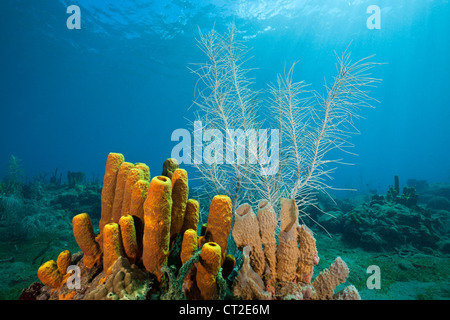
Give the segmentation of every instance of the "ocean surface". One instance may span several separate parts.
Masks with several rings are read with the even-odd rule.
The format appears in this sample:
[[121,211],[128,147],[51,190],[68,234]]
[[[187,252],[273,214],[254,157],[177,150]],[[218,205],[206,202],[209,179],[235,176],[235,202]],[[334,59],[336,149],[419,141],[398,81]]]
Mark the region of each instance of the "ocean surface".
[[[269,86],[295,62],[294,81],[305,81],[309,89],[323,95],[336,74],[336,56],[350,52],[353,61],[374,55],[369,60],[380,64],[370,70],[371,77],[382,80],[369,90],[374,108],[362,108],[354,120],[358,133],[347,140],[354,146],[346,154],[334,149],[328,156],[352,165],[339,164],[326,180],[336,203],[320,198],[319,208],[338,217],[334,222],[316,212],[310,213],[316,223],[311,224],[316,233],[319,254],[324,254],[319,270],[326,268],[338,254],[355,270],[349,281],[357,286],[363,299],[450,299],[450,149],[448,145],[450,134],[450,5],[448,0],[313,0],[240,1],[236,0],[117,1],[111,0],[1,0],[0,5],[0,182],[0,261],[1,275],[10,279],[0,283],[0,299],[18,299],[23,288],[37,280],[36,273],[40,263],[55,258],[64,248],[79,251],[71,233],[71,219],[77,213],[89,211],[97,223],[100,216],[100,197],[106,158],[110,152],[123,153],[128,162],[146,162],[153,176],[159,175],[177,143],[171,137],[176,129],[192,130],[189,123],[195,119],[198,76],[191,70],[208,59],[198,46],[199,37],[213,29],[223,35],[234,24],[237,38],[248,48],[244,65],[252,82],[251,89],[260,92],[257,97],[265,100]],[[368,289],[366,267],[377,263],[386,273],[380,290]],[[192,164],[182,165],[189,175],[190,187],[201,185],[200,176]],[[419,198],[407,203],[399,200],[404,187],[413,187]],[[389,198],[390,187],[395,187],[395,175],[399,180],[399,195]],[[67,9],[73,5],[79,9],[79,13]],[[393,209],[399,213],[392,218],[389,214]],[[82,174],[75,179],[69,172]]]

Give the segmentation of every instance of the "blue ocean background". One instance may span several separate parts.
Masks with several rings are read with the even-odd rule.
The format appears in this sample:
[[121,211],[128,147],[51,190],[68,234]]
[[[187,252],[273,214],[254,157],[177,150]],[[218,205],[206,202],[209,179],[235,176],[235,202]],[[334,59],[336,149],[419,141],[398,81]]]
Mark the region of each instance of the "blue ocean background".
[[[206,59],[196,45],[199,29],[206,31],[214,27],[222,33],[234,22],[254,57],[247,64],[255,81],[255,89],[266,89],[268,83],[276,81],[276,76],[295,61],[299,61],[295,73],[296,80],[304,80],[323,93],[324,78],[330,81],[335,72],[335,52],[341,54],[348,46],[354,60],[375,54],[373,60],[384,64],[373,70],[373,76],[384,80],[371,94],[377,100],[376,109],[363,110],[362,115],[367,119],[356,121],[361,134],[352,138],[358,157],[344,155],[344,160],[354,166],[340,166],[331,183],[334,187],[353,188],[363,191],[374,189],[384,192],[393,182],[393,175],[399,175],[402,183],[410,178],[447,183],[450,179],[450,150],[448,146],[450,111],[449,105],[450,73],[450,18],[448,0],[425,1],[337,1],[95,1],[81,0],[41,1],[5,0],[0,3],[1,83],[0,168],[5,172],[10,154],[21,159],[28,179],[43,172],[84,171],[88,179],[103,176],[105,159],[109,152],[122,152],[129,161],[145,161],[150,167],[152,175],[160,173],[162,164],[176,143],[171,141],[171,133],[178,128],[188,128],[186,117],[192,120],[192,105],[197,78],[187,69],[190,63],[202,62]],[[68,30],[66,7],[77,4],[81,9],[81,30]],[[366,23],[369,15],[366,10],[371,3],[381,7],[381,29],[368,30]]]

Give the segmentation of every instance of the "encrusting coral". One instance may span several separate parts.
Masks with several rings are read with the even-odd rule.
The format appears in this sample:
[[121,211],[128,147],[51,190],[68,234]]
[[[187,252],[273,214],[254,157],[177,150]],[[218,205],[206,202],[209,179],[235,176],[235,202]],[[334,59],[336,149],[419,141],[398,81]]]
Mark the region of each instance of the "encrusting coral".
[[[336,286],[346,281],[348,269],[343,260],[338,257],[329,269],[322,271],[311,284],[314,268],[319,260],[313,234],[307,227],[298,223],[298,209],[294,200],[281,198],[280,231],[276,235],[278,223],[276,212],[268,201],[260,201],[256,215],[249,204],[243,204],[236,209],[232,229],[233,213],[230,197],[217,194],[211,201],[207,223],[202,226],[199,237],[199,201],[189,198],[187,173],[183,169],[175,168],[170,176],[156,176],[149,182],[149,171],[143,163],[129,164],[121,154],[111,153],[108,157],[104,178],[106,190],[102,192],[102,215],[99,225],[104,227],[95,235],[91,219],[87,213],[77,214],[72,220],[74,237],[82,252],[72,255],[68,250],[61,252],[56,262],[52,260],[45,263],[38,269],[38,276],[44,286],[39,289],[36,298],[69,300],[88,299],[224,299],[227,293],[241,299],[359,299],[359,294],[355,287],[348,286],[338,293],[333,292]],[[230,232],[242,254],[243,261],[238,273],[235,256],[226,253]],[[117,223],[112,215],[120,207],[120,216]],[[131,196],[129,202],[124,201],[127,187]],[[232,294],[227,287],[232,286]]]
[[130,300],[145,299],[151,283],[148,282],[148,278],[144,271],[140,270],[136,265],[130,265],[129,261],[124,257],[119,257],[112,266],[110,275],[104,283],[91,290],[86,292],[85,299],[88,300]]

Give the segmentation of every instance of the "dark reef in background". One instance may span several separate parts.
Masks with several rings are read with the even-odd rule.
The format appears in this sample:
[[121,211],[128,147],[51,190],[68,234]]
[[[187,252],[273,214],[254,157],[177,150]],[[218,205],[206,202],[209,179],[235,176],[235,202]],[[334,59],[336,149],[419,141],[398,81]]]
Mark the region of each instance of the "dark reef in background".
[[[344,241],[352,245],[371,251],[397,251],[407,248],[411,248],[431,253],[435,250],[445,253],[450,253],[450,184],[434,184],[428,185],[427,181],[410,179],[400,194],[399,180],[396,176],[394,185],[389,188],[386,195],[372,195],[371,198],[366,197],[362,204],[355,205],[352,199],[338,200],[333,204],[329,201],[322,200],[322,209],[326,214],[313,213],[319,224],[325,228],[329,233],[340,235]],[[416,192],[420,189],[420,195]]]

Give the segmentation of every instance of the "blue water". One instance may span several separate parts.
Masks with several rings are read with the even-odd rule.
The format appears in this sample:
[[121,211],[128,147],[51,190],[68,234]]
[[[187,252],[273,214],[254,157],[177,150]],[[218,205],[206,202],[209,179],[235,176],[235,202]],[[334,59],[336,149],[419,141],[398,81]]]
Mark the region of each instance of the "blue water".
[[[29,179],[43,172],[84,171],[89,179],[93,174],[102,177],[107,154],[111,152],[122,152],[129,162],[147,162],[153,175],[160,174],[163,161],[168,158],[175,143],[170,140],[174,129],[188,127],[186,118],[192,119],[192,102],[197,78],[188,70],[189,63],[206,61],[196,44],[199,28],[205,32],[214,27],[222,33],[233,21],[254,57],[247,65],[252,71],[256,89],[265,89],[287,65],[299,60],[295,75],[297,80],[304,80],[321,92],[324,79],[330,80],[335,70],[334,52],[342,53],[349,44],[355,60],[375,53],[374,61],[386,63],[373,70],[373,75],[384,80],[371,94],[379,101],[374,109],[360,112],[367,119],[356,121],[361,134],[352,138],[358,157],[344,155],[344,162],[352,162],[354,166],[340,166],[331,183],[334,187],[354,188],[364,191],[373,187],[384,193],[395,175],[399,175],[403,184],[408,178],[423,179],[433,182],[450,181],[450,150],[448,146],[450,111],[449,105],[450,79],[450,13],[448,0],[422,1],[398,0],[394,1],[336,0],[292,1],[134,1],[44,0],[38,1],[2,0],[0,4],[0,107],[0,176],[4,175],[10,154],[20,158]],[[381,7],[381,29],[368,30],[366,8],[373,3]],[[81,10],[81,30],[68,30],[66,7],[77,4]]]

